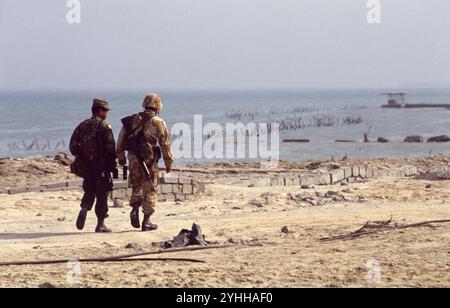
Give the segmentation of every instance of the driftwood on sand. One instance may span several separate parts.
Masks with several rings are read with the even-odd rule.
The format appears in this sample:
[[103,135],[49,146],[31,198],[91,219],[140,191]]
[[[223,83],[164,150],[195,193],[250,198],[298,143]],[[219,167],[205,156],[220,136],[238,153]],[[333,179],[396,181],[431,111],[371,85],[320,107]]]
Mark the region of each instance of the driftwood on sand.
[[251,244],[243,246],[229,245],[220,245],[198,246],[193,246],[178,248],[162,249],[155,251],[147,251],[136,253],[96,258],[65,259],[53,260],[24,261],[0,262],[0,267],[8,266],[37,265],[60,264],[75,261],[82,263],[93,263],[116,262],[148,261],[175,261],[182,262],[205,263],[205,261],[187,258],[150,258],[130,259],[136,257],[140,257],[150,255],[173,253],[185,251],[192,251],[214,249],[221,249],[235,247],[235,248],[244,247],[261,247],[261,244]]
[[320,241],[323,242],[327,242],[339,240],[350,240],[379,233],[410,228],[425,226],[433,227],[433,224],[437,224],[450,223],[450,219],[446,220],[437,220],[420,222],[412,224],[392,224],[392,217],[390,220],[382,221],[367,222],[363,227],[351,233],[329,237],[321,238]]

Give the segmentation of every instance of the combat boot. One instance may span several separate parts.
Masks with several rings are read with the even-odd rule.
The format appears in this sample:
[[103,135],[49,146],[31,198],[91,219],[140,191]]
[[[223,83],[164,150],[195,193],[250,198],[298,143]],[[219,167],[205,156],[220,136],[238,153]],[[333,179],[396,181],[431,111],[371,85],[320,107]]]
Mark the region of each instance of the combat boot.
[[76,225],[77,229],[81,231],[82,230],[84,229],[85,224],[87,216],[88,210],[84,208],[82,208],[79,213],[76,223]]
[[98,233],[110,233],[113,231],[107,227],[106,226],[104,223],[104,219],[99,219],[98,222],[95,232]]
[[158,229],[158,225],[154,224],[153,225],[150,221],[150,215],[144,215],[144,219],[142,223],[142,231],[146,232],[147,231],[153,231]]
[[140,223],[139,212],[140,204],[132,204],[132,210],[130,214],[131,225],[135,228],[138,229],[141,227]]

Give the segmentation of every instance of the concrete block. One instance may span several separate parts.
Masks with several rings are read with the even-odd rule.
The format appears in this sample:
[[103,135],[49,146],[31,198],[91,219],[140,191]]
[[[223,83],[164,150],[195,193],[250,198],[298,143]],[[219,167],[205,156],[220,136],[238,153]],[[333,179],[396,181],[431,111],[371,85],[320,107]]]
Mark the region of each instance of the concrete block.
[[177,184],[179,181],[179,177],[175,176],[163,175],[165,176],[160,177],[160,183],[163,184]]
[[279,179],[277,178],[271,178],[270,181],[270,185],[276,187],[274,186],[279,186]]
[[255,187],[270,187],[271,185],[271,180],[272,179],[263,177],[264,178],[259,178],[254,180],[253,183]]
[[359,176],[362,178],[366,178],[366,167],[364,166],[360,166],[359,169]]
[[320,183],[320,175],[313,175],[315,176],[310,176],[309,179],[311,184],[308,185],[319,185]]
[[43,189],[43,187],[26,187],[27,192],[41,192]]
[[344,175],[345,179],[350,178],[352,175],[352,167],[343,167]]
[[69,187],[75,187],[82,186],[83,184],[83,180],[77,180],[75,181],[70,181],[66,182],[66,186]]
[[43,187],[42,192],[58,192],[62,191],[62,188],[44,188]]
[[26,193],[27,191],[27,189],[25,188],[16,188],[14,189],[10,189],[8,190],[8,194],[12,195]]
[[333,184],[338,183],[344,180],[345,179],[345,175],[344,170],[340,169],[336,169],[338,170],[334,170],[330,173],[331,177],[331,183]]
[[122,199],[126,199],[127,197],[127,189],[120,188],[122,189],[114,189],[111,194],[111,199],[114,200],[116,198]]
[[180,193],[182,189],[182,185],[178,184],[172,184],[172,189],[173,193]]
[[201,194],[206,192],[206,184],[195,180],[192,181],[193,189],[193,193],[196,194]]
[[284,179],[284,186],[298,186],[299,184],[298,178],[292,177],[287,177],[285,178]]
[[366,177],[369,178],[373,178],[374,176],[374,168],[371,166],[367,166],[366,169]]
[[330,173],[328,173],[320,175],[319,180],[319,185],[330,185],[331,183],[331,177]]
[[359,166],[353,166],[352,169],[352,176],[356,178],[360,176],[359,171]]
[[127,188],[129,187],[129,183],[125,181],[117,181],[119,182],[114,182],[114,189]]
[[58,183],[42,185],[44,187],[47,189],[59,189],[64,187],[68,187],[67,184],[67,182],[61,182],[63,183]]
[[194,193],[193,186],[194,185],[188,184],[183,184],[183,186],[182,193],[185,194],[192,194]]
[[173,192],[173,186],[171,184],[165,183],[167,184],[162,184],[161,186],[161,190],[162,194],[168,194]]
[[178,183],[183,184],[192,184],[192,179],[190,178],[184,177],[180,177]]

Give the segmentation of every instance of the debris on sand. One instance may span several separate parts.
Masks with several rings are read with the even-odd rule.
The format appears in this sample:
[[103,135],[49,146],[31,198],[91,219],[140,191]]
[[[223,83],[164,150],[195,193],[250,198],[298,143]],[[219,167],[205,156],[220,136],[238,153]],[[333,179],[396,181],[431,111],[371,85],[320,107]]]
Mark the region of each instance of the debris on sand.
[[347,197],[338,192],[333,191],[329,191],[324,194],[320,192],[304,192],[296,195],[290,194],[287,195],[288,200],[295,201],[300,203],[304,203],[308,204],[312,206],[322,206],[325,204],[330,203],[353,202],[359,202],[357,203],[367,202],[368,200],[362,197],[358,196],[357,198],[353,198]]
[[281,230],[282,233],[289,234],[290,232],[290,231],[287,226],[284,226]]
[[446,181],[450,180],[450,172],[448,171],[443,171],[439,172],[429,172],[416,176],[415,179],[420,180],[439,181]]
[[54,160],[60,163],[64,166],[68,166],[72,163],[72,159],[68,156],[69,155],[63,152],[59,152],[54,158]]
[[207,243],[203,234],[200,226],[194,223],[191,230],[184,229],[180,231],[180,233],[171,241],[166,241],[164,244],[164,248],[184,247],[189,246],[206,246]]
[[128,249],[132,249],[136,250],[140,249],[140,248],[139,244],[135,243],[130,243],[126,245],[125,248]]
[[56,286],[54,284],[47,282],[43,283],[38,286],[38,288],[43,289],[56,289]]

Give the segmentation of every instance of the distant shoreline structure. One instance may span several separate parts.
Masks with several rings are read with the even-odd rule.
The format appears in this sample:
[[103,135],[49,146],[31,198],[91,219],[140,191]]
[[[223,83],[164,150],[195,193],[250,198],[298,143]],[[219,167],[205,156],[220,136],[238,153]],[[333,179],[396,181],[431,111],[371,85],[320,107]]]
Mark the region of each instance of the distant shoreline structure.
[[406,103],[406,95],[409,93],[401,92],[391,92],[389,93],[382,93],[382,95],[384,95],[388,97],[388,104],[386,105],[382,105],[382,108],[399,108],[401,109],[406,108],[404,109],[413,108],[443,108],[450,109],[450,103],[416,103],[414,104]]

